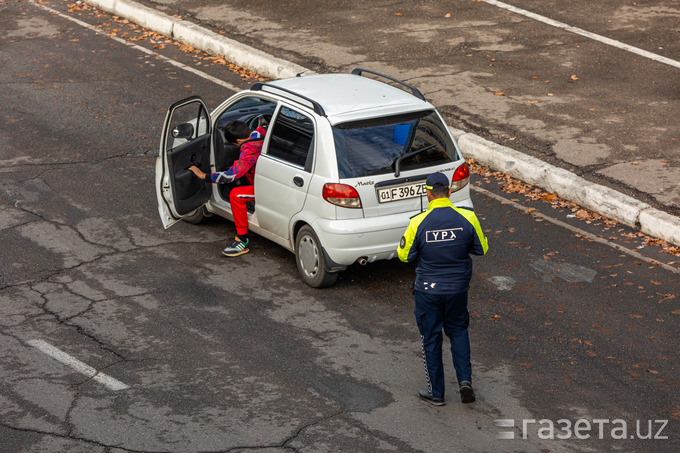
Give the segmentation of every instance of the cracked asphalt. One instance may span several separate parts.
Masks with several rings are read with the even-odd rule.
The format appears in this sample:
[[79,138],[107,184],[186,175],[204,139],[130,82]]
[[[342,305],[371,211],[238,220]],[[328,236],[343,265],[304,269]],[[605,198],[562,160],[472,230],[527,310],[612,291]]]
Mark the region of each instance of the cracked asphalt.
[[[109,16],[91,11],[69,13],[72,3],[54,1],[42,3],[105,30],[102,35],[28,2],[0,2],[0,138],[0,452],[183,452],[466,451],[677,451],[679,446],[680,388],[677,350],[679,298],[678,259],[626,228],[592,216],[579,220],[571,208],[507,190],[506,182],[481,169],[473,178],[473,198],[491,244],[490,255],[477,260],[471,295],[474,382],[479,398],[475,405],[462,406],[452,391],[442,409],[425,404],[414,396],[424,379],[409,287],[414,267],[393,261],[350,267],[333,287],[319,292],[300,282],[292,254],[265,240],[255,237],[251,254],[229,261],[218,253],[235,230],[232,223],[216,219],[200,227],[181,223],[164,232],[157,215],[152,173],[166,107],[184,97],[199,93],[212,108],[230,94],[227,89],[131,46],[138,45],[198,69],[240,88],[252,82],[158,37],[146,36]],[[525,439],[499,440],[496,419],[598,419],[669,420],[664,439],[541,439],[533,432]],[[32,346],[41,340],[68,355],[65,363]],[[105,376],[129,387],[115,391],[100,382]],[[77,362],[93,368],[94,375],[77,371]],[[130,34],[127,45],[111,38]],[[451,387],[451,360],[445,360]]]

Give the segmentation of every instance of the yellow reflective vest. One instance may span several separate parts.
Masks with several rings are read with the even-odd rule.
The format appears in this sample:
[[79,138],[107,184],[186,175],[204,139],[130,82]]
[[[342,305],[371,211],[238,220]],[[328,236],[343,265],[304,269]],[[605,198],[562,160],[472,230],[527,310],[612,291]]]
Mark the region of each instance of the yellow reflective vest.
[[417,260],[415,290],[440,294],[450,294],[468,291],[472,273],[472,260],[470,255],[484,255],[488,250],[488,241],[484,235],[479,222],[474,212],[468,209],[455,207],[448,198],[438,198],[429,203],[426,211],[412,218],[398,246],[398,256],[401,261],[410,262]]

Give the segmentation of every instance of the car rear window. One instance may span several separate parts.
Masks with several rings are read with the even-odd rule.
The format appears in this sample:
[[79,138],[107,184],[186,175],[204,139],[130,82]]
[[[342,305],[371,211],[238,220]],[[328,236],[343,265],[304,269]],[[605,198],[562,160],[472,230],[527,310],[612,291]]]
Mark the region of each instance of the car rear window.
[[339,174],[341,178],[350,178],[384,174],[395,172],[396,162],[401,158],[399,165],[400,171],[413,170],[455,161],[458,159],[455,147],[445,126],[435,111],[426,111],[409,114],[385,117],[375,119],[338,124],[333,129]]

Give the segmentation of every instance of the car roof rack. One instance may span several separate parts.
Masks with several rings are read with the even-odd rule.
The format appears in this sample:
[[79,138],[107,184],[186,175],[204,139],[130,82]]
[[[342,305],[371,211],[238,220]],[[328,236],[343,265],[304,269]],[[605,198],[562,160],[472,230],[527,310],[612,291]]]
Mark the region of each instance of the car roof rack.
[[305,101],[310,103],[315,113],[325,117],[327,116],[324,109],[318,102],[311,99],[305,96],[288,89],[274,85],[269,83],[261,82],[255,82],[250,89],[253,91],[264,91],[264,88],[272,89],[281,91],[288,94],[292,95]]
[[426,99],[422,93],[416,88],[399,80],[383,74],[373,71],[361,68],[355,68],[352,72],[352,74],[361,76],[363,73],[367,73],[382,77],[389,80],[399,84],[409,89],[413,95],[426,102]]

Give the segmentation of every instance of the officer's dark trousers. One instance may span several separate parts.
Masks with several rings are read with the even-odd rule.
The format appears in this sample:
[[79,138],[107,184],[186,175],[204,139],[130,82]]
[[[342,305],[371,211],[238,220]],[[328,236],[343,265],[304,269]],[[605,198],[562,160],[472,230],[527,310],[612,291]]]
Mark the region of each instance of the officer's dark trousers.
[[427,373],[428,388],[433,396],[437,398],[443,398],[445,393],[445,381],[442,357],[443,329],[450,340],[453,363],[459,384],[464,381],[471,381],[470,345],[467,328],[469,324],[469,314],[467,304],[468,292],[448,295],[441,295],[415,291],[415,316],[422,339],[423,356]]

